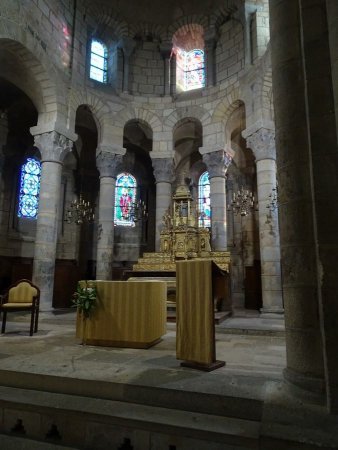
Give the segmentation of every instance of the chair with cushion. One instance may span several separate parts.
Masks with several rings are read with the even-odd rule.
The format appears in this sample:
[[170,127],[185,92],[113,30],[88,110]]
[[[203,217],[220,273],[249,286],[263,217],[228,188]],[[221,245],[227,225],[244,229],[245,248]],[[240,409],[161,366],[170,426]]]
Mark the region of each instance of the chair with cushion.
[[31,311],[30,336],[33,336],[33,331],[36,333],[38,329],[39,303],[40,299],[40,291],[38,287],[33,284],[30,280],[25,279],[21,279],[9,288],[6,294],[0,299],[0,309],[3,313],[1,333],[5,333],[7,313],[13,311]]

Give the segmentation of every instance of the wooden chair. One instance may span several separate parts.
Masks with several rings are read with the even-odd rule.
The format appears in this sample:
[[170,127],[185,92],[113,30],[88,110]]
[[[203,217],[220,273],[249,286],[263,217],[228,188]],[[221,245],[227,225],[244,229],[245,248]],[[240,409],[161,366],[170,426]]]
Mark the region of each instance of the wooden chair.
[[40,291],[38,287],[33,284],[30,280],[25,279],[21,279],[10,287],[5,295],[0,299],[0,309],[3,313],[1,333],[5,333],[7,314],[7,312],[18,311],[31,311],[30,336],[37,332],[38,328],[39,305],[40,297]]

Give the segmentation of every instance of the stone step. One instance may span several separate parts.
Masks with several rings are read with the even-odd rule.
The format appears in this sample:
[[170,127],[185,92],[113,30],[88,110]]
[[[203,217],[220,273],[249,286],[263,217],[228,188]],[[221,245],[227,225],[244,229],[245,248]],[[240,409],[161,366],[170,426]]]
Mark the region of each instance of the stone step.
[[[247,383],[247,377],[229,375],[225,377],[215,373],[212,380],[206,381],[198,371],[194,371],[196,375],[193,391],[190,382],[186,382],[184,371],[179,378],[175,377],[170,384],[170,374],[160,370],[156,370],[145,372],[137,384],[94,380],[86,378],[74,378],[70,376],[61,376],[4,370],[0,370],[0,394],[4,386],[10,388],[23,388],[37,391],[46,391],[57,394],[77,395],[82,396],[84,392],[87,398],[91,398],[132,403],[164,408],[168,408],[186,411],[257,421],[261,420],[265,385],[265,379],[258,377],[252,379],[249,387]],[[160,383],[165,384],[165,388],[157,386]],[[217,386],[217,379],[221,385],[215,387],[214,382]]]
[[[93,429],[99,436],[105,433],[109,435],[111,429],[124,430],[125,435],[130,436],[133,430],[143,431],[143,438],[148,442],[160,435],[170,436],[172,441],[193,440],[199,442],[198,448],[234,450],[243,450],[258,449],[260,422],[202,413],[178,410],[174,408],[144,405],[136,403],[111,400],[83,396],[13,388],[0,387],[0,398],[1,404],[4,409],[4,422],[1,433],[9,433],[12,425],[20,417],[26,433],[25,437],[38,440],[45,439],[47,429],[52,425],[57,428],[61,443],[86,449],[92,438]],[[138,446],[133,444],[133,448],[153,448],[157,450],[166,450],[168,446]],[[97,447],[88,446],[88,448],[104,448],[96,441]],[[53,448],[46,445],[45,449]],[[103,430],[99,434],[98,429]],[[177,448],[189,448],[185,446]]]

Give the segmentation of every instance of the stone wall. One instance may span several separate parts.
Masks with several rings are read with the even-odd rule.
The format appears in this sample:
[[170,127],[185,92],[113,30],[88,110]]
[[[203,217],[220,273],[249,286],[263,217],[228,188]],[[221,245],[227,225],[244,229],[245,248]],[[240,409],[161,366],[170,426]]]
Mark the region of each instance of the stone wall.
[[237,74],[244,68],[244,40],[243,27],[239,22],[231,20],[231,21],[225,23],[220,29],[220,37],[217,43],[216,52],[216,80],[218,84],[226,80],[230,77]]
[[137,46],[134,53],[131,64],[131,92],[143,95],[159,95],[163,94],[164,88],[164,63],[158,48],[158,44],[153,42],[140,42]]

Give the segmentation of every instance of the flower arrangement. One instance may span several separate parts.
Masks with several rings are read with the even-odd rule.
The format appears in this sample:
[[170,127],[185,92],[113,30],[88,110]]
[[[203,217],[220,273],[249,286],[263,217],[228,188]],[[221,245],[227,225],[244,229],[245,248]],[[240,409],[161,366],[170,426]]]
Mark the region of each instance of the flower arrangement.
[[84,319],[89,318],[92,311],[95,307],[97,298],[97,290],[95,285],[91,282],[86,281],[84,282],[78,283],[77,290],[73,295],[72,303],[73,301],[73,307],[78,308],[78,311],[83,314]]

